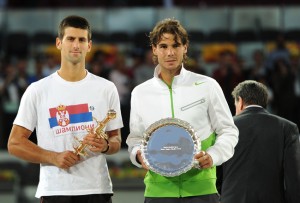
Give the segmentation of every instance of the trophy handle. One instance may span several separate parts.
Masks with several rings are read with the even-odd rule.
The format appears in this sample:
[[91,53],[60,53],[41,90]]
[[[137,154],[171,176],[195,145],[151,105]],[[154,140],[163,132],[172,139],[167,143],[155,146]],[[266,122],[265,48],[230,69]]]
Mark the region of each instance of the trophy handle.
[[94,132],[98,138],[108,139],[108,137],[105,133],[104,131],[103,133],[103,128],[106,126],[109,121],[116,118],[116,112],[113,110],[109,110],[107,113],[107,115],[101,122],[99,121],[94,117],[93,118],[97,123],[97,125],[94,131]]

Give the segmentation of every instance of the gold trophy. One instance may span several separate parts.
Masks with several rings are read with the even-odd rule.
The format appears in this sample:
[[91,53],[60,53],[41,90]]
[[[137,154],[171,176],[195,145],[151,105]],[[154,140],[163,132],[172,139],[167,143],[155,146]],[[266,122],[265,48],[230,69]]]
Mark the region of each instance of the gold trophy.
[[[95,120],[97,124],[97,126],[96,127],[91,129],[87,129],[88,132],[91,133],[95,134],[97,138],[102,138],[106,140],[108,140],[108,136],[107,135],[103,130],[103,129],[109,121],[115,118],[116,118],[116,113],[114,110],[110,110],[107,112],[107,116],[101,121],[99,121],[94,117],[93,116],[93,120]],[[86,156],[88,155],[86,151],[85,152],[85,148],[89,146],[88,144],[83,144],[82,141],[79,140],[75,138],[79,144],[78,146],[74,147],[75,152],[73,152],[77,155]]]

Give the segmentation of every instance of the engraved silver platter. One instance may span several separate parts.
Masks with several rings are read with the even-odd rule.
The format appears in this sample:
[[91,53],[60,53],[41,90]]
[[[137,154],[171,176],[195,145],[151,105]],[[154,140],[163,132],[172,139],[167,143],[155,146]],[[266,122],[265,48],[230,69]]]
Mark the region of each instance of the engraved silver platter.
[[150,170],[155,172],[163,176],[171,177],[179,175],[186,172],[192,168],[195,164],[194,155],[200,151],[200,142],[197,141],[193,127],[187,122],[176,118],[166,118],[158,121],[149,126],[146,130],[144,134],[144,141],[141,150],[141,154],[146,164]]

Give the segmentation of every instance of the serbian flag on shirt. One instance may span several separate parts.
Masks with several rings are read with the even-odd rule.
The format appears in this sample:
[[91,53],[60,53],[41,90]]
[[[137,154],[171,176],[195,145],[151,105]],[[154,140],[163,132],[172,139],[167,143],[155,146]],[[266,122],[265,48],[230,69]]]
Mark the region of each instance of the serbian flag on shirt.
[[92,115],[88,108],[88,104],[80,104],[76,105],[69,105],[71,106],[59,105],[58,107],[52,108],[49,109],[50,115],[49,121],[51,129],[52,128],[58,126],[64,127],[70,124],[80,123],[92,121],[93,120]]

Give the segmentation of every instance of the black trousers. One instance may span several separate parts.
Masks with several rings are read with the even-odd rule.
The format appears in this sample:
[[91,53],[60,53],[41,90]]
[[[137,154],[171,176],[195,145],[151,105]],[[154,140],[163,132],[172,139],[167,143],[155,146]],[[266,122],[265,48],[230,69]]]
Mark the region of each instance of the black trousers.
[[161,198],[145,197],[145,199],[144,203],[220,203],[218,194],[212,194],[208,195],[194,196],[189,197],[175,198]]
[[90,195],[69,196],[44,196],[40,198],[40,203],[112,203],[112,199],[111,198],[112,194],[92,194]]

